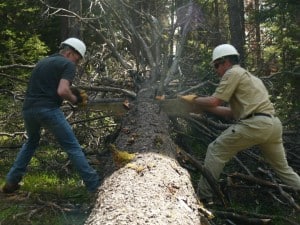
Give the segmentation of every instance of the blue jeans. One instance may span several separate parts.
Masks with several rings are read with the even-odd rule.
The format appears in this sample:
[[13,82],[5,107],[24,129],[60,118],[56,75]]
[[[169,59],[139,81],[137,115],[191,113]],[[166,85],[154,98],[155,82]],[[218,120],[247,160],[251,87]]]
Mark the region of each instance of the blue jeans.
[[26,171],[26,169],[33,155],[39,144],[41,129],[43,127],[50,131],[55,137],[58,142],[67,153],[69,158],[83,180],[89,192],[93,192],[96,191],[100,183],[98,175],[94,169],[89,164],[82,150],[80,145],[62,111],[58,108],[42,108],[35,108],[23,110],[23,114],[26,130],[28,137],[27,141],[25,142],[17,156],[15,161],[6,178],[7,183],[15,184],[20,182]]

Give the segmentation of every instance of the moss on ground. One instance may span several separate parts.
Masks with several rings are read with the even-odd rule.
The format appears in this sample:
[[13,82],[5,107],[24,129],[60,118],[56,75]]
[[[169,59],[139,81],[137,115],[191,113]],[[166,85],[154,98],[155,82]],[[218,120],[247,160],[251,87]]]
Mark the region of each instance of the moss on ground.
[[[77,173],[73,169],[68,162],[67,157],[58,149],[49,146],[45,146],[37,151],[28,168],[28,171],[21,183],[21,189],[13,194],[6,194],[0,193],[0,224],[3,225],[30,225],[54,225],[82,225],[89,214],[90,208],[90,197]],[[1,188],[5,181],[5,177],[19,149],[7,149],[1,151],[0,170],[0,182]]]

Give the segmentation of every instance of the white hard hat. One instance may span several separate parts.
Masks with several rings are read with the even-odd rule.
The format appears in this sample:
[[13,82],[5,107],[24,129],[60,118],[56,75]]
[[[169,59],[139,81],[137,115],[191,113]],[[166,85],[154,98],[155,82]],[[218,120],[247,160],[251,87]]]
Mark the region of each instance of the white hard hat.
[[218,46],[213,50],[212,59],[213,62],[218,59],[224,57],[224,56],[235,55],[239,56],[239,54],[235,47],[229,44],[222,44]]
[[69,38],[67,39],[60,44],[63,45],[67,45],[73,48],[80,54],[83,59],[86,51],[86,45],[80,40],[76,38]]

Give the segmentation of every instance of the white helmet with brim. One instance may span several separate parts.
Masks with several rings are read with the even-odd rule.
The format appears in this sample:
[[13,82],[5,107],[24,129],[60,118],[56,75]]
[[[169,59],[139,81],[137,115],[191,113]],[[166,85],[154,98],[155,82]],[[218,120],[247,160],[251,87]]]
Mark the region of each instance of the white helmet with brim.
[[233,55],[239,56],[239,54],[235,47],[229,44],[222,44],[218,46],[213,50],[212,58],[212,62],[214,62],[216,60],[226,56]]
[[82,58],[84,58],[84,56],[86,52],[86,45],[80,40],[76,38],[69,38],[67,39],[61,43],[61,46],[65,45],[69,46],[75,50],[75,51],[79,53]]

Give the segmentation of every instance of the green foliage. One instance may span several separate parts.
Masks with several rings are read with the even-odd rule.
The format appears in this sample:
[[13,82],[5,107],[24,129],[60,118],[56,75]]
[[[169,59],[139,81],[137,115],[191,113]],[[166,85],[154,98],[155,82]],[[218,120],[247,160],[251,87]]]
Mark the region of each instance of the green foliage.
[[[15,33],[9,32],[5,34],[11,33],[11,35],[7,35],[7,40],[1,42],[5,47],[1,48],[3,49],[2,54],[0,54],[0,58],[3,64],[7,65],[14,64],[33,64],[39,59],[43,56],[45,56],[48,51],[48,49],[44,43],[39,39],[39,35],[35,34],[28,34],[22,38],[18,34],[18,37]],[[22,78],[22,74],[27,74],[28,72],[27,70],[23,70],[17,69],[17,77]],[[6,35],[1,34],[4,36]]]
[[[12,65],[16,64],[31,65],[35,64],[37,60],[48,53],[49,49],[41,39],[42,34],[40,32],[39,27],[41,27],[41,20],[39,20],[40,14],[40,6],[35,1],[31,0],[21,1],[13,0],[11,1],[6,1],[0,4],[0,16],[3,21],[7,21],[4,23],[0,23],[0,59],[1,65]],[[18,88],[24,89],[25,81],[28,77],[29,73],[28,69],[16,68],[4,69],[0,71],[1,72],[0,76],[4,75],[0,82],[0,88],[6,88],[11,91],[15,90],[18,85]],[[18,83],[24,79],[24,83]]]
[[[0,117],[1,125],[0,132],[14,133],[14,132],[18,131],[22,131],[24,130],[22,117],[21,116],[21,109],[22,107],[20,102],[18,101],[13,101],[13,96],[10,96],[5,92],[6,95],[0,95]],[[9,139],[13,142],[20,140],[20,136],[19,138],[17,134],[14,138]],[[11,93],[10,90],[5,90],[9,93]]]
[[40,20],[36,19],[40,16],[40,9],[37,4],[33,4],[33,1],[28,0],[26,1],[19,1],[13,0],[11,1],[6,1],[0,5],[0,15],[3,20],[7,21],[7,23],[1,23],[0,28],[0,61],[5,65],[13,64],[18,63],[33,63],[37,60],[40,55],[44,55],[47,51],[46,47],[39,39],[40,34],[37,28],[39,27]]
[[299,119],[296,119],[299,112],[300,106],[299,96],[300,82],[298,73],[295,69],[295,71],[289,71],[283,72],[277,75],[272,81],[271,86],[269,81],[269,89],[271,94],[271,98],[276,110],[277,115],[284,121],[294,121],[287,124],[289,128],[293,129],[298,130],[300,125],[299,123]]
[[[15,195],[4,195],[0,193],[1,197],[0,212],[0,223],[3,225],[15,224],[30,225],[34,224],[57,225],[79,225],[83,224],[87,216],[88,206],[90,199],[88,194],[77,173],[71,168],[64,166],[67,162],[67,157],[52,146],[45,146],[38,149],[28,168],[28,174],[23,178],[21,190]],[[0,162],[0,182],[1,188],[4,183],[4,178],[17,154],[17,150],[11,151],[7,150],[3,153],[2,151]]]
[[269,60],[276,59],[280,66],[282,70],[292,70],[300,62],[299,45],[299,35],[300,27],[297,21],[297,16],[299,8],[299,2],[298,4],[292,1],[267,0],[262,4],[261,11],[259,15],[260,20],[265,42],[264,51],[265,61],[268,62]]
[[40,40],[38,35],[33,35],[32,37],[28,38],[24,44],[23,51],[24,49],[24,59],[27,59],[25,60],[31,62],[35,62],[38,60],[43,56],[45,56],[48,51],[48,47],[45,44],[45,43]]
[[[78,176],[74,175],[70,177],[63,177],[59,176],[59,174],[53,172],[47,171],[41,171],[35,174],[28,174],[24,180],[24,185],[22,186],[22,190],[27,191],[29,191],[35,193],[44,193],[42,192],[50,193],[54,193],[59,197],[66,197],[74,195],[74,193],[78,192],[82,194],[84,192],[79,189],[85,190],[83,189],[85,189],[84,185],[80,182],[80,178]],[[42,164],[38,167],[43,168]]]

